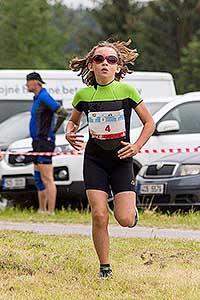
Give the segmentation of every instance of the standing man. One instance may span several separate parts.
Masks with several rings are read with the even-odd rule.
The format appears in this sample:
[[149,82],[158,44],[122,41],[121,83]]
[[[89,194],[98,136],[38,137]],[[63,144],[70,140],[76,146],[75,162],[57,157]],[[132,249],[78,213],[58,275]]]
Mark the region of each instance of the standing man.
[[[65,119],[67,115],[66,110],[56,101],[52,98],[45,88],[42,87],[42,84],[45,84],[41,77],[39,73],[33,72],[26,76],[26,85],[28,91],[34,93],[33,101],[34,100],[31,110],[30,130],[30,134],[32,138],[32,146],[34,152],[53,152],[55,147],[55,133]],[[41,156],[39,155],[34,158],[34,178],[38,191],[39,209],[38,211],[42,213],[47,213],[51,214],[54,213],[56,201],[56,187],[54,181],[53,173],[52,156]],[[55,126],[55,113],[58,114],[57,122]]]

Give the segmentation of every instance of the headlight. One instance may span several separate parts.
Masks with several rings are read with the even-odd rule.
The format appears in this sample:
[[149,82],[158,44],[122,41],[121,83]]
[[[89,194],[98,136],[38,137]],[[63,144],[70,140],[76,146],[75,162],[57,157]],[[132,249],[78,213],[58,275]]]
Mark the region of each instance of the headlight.
[[144,166],[139,170],[138,174],[139,176],[144,177],[145,174],[147,169],[147,166]]
[[180,176],[198,175],[200,175],[200,165],[196,164],[198,165],[193,164],[195,165],[181,165],[178,171],[177,175]]
[[54,152],[67,152],[72,151],[73,148],[72,148],[70,144],[66,144],[64,145],[60,145],[56,146]]

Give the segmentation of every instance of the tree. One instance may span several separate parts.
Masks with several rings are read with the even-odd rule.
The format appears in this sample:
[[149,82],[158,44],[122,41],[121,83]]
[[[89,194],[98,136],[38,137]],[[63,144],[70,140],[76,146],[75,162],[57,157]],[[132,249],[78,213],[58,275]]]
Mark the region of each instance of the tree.
[[93,45],[99,41],[99,34],[100,30],[97,25],[96,22],[91,14],[89,10],[88,10],[79,9],[73,12],[74,17],[71,21],[70,29],[71,29],[69,34],[68,37],[68,41],[65,46],[65,52],[69,62],[72,57],[77,56],[84,56]]
[[23,68],[56,68],[59,64],[61,47],[58,32],[55,26],[52,25],[52,18],[50,6],[46,0],[34,0],[30,1],[22,0],[0,0],[0,68],[14,68],[18,69]]
[[187,47],[187,45],[190,41],[195,33],[199,28],[200,0],[158,0],[149,3],[149,4],[146,8],[142,17],[142,29],[140,37],[140,42],[142,55],[143,69],[151,71],[168,71],[176,74],[176,70],[180,65],[181,61],[181,52],[183,47]]
[[101,27],[102,31],[102,37],[105,38],[112,36],[121,39],[128,39],[133,33],[133,29],[136,25],[136,17],[139,10],[138,5],[135,3],[131,4],[129,0],[117,1],[119,0],[105,0],[95,9],[93,10],[93,14],[95,18]]
[[179,81],[178,83],[180,91],[181,92],[183,93],[191,91],[199,90],[200,74],[200,30],[199,30],[189,43],[187,47],[182,49],[181,63],[181,67],[177,70]]
[[[90,12],[94,17],[97,23],[97,26],[101,29],[99,32],[98,41],[103,40],[110,39],[111,41],[122,40],[126,41],[130,38],[133,42],[133,48],[138,48],[139,43],[137,38],[140,31],[140,17],[142,12],[144,8],[137,1],[129,0],[117,1],[119,0],[106,0],[102,1],[99,1],[97,7]],[[137,59],[134,69],[138,69],[139,64]]]

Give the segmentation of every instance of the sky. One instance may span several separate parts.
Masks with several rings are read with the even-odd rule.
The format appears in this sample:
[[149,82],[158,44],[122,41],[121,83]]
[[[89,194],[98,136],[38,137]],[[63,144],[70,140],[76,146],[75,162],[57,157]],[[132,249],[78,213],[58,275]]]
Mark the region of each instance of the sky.
[[[68,6],[74,8],[78,8],[81,4],[84,7],[92,8],[96,5],[94,3],[98,1],[92,0],[62,0],[64,4]],[[152,0],[150,0],[137,0],[140,2],[145,2],[143,3],[148,2]],[[122,1],[124,0],[119,0]]]
[[87,7],[91,8],[94,7],[94,1],[92,0],[63,0],[63,3],[67,5],[68,6],[75,8],[79,7],[81,4],[83,7]]

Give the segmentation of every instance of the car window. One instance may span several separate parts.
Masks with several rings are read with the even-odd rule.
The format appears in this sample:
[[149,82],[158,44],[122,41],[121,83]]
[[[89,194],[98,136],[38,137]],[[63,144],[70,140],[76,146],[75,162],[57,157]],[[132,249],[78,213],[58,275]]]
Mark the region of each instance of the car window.
[[30,136],[29,131],[29,129],[30,113],[28,112],[24,113],[21,113],[11,117],[1,123],[0,124],[0,142],[2,143],[6,143],[8,144],[19,139],[21,139],[26,138]]
[[[17,140],[24,139],[30,137],[29,127],[30,119],[30,112],[26,111],[28,112],[23,112],[15,115],[7,119],[1,123],[0,124],[0,144],[9,144]],[[66,125],[71,115],[72,110],[69,109],[69,113],[64,123],[60,127],[56,133],[61,134],[65,133],[66,127]],[[81,125],[79,126],[83,127],[87,121],[86,122],[86,117],[84,114],[81,120]]]
[[178,106],[174,108],[165,115],[160,121],[172,120],[176,120],[179,122],[180,128],[180,130],[175,134],[185,134],[200,133],[200,119],[199,115],[200,107],[200,101],[195,101],[193,102],[189,102],[181,104]]
[[[145,104],[152,115],[153,115],[163,107],[164,105],[168,103],[169,102],[149,102],[145,103]],[[142,123],[139,118],[135,111],[132,112],[131,123],[131,129],[136,128],[142,126]]]
[[12,116],[14,116],[20,113],[29,111],[32,105],[33,100],[5,100],[1,99],[0,104],[0,122],[2,122],[6,120]]
[[[80,130],[84,129],[84,132],[87,132],[87,118],[84,112],[83,112],[80,123],[79,127],[79,131]],[[66,127],[69,120],[71,116],[72,111],[69,111],[69,113],[66,119],[63,123],[63,124],[59,129],[57,132],[58,133],[66,133]],[[86,126],[86,130],[85,128]]]

